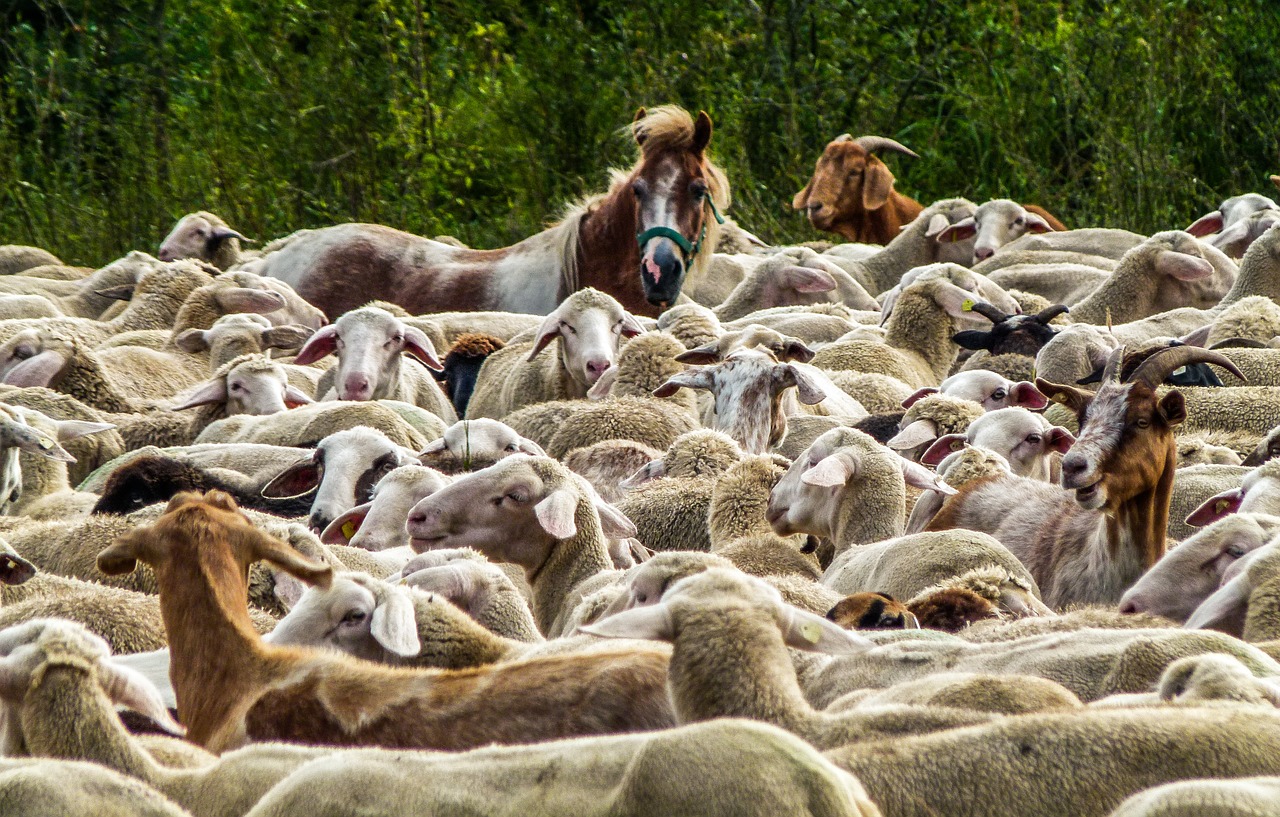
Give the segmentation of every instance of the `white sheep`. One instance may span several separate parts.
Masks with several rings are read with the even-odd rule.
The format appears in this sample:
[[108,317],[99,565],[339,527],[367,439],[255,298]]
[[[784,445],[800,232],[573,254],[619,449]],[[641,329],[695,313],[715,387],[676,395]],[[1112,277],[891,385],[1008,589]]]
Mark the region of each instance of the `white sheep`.
[[411,508],[419,501],[444,487],[451,480],[447,476],[433,469],[412,464],[398,466],[381,477],[372,488],[370,500],[356,506],[332,519],[319,535],[324,544],[347,545],[372,551],[382,551],[409,546],[409,537],[405,527],[405,521]]

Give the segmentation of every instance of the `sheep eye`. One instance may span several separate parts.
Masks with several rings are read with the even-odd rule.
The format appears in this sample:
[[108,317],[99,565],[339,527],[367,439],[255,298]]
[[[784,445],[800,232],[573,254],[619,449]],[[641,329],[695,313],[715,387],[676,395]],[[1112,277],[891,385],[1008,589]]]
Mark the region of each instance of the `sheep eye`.
[[1241,547],[1237,545],[1233,545],[1226,549],[1225,553],[1235,559],[1239,559],[1245,555],[1245,550]]
[[570,325],[566,322],[562,321],[560,323],[560,328],[567,333],[572,335],[576,335],[576,330]]
[[1042,442],[1042,438],[1040,434],[1031,434],[1026,438],[1026,442],[1034,444],[1038,444]]
[[993,392],[990,399],[999,400],[1003,400],[1007,397],[1007,393],[1005,389],[1001,388]]
[[26,346],[20,346],[15,349],[14,357],[18,359],[28,359],[34,355],[34,350]]
[[514,443],[509,443],[504,449],[508,451],[514,452],[518,450],[518,444]]
[[366,618],[367,614],[361,610],[354,610],[347,613],[343,618],[343,622],[352,624],[361,622]]
[[1013,222],[1012,226],[1016,226],[1015,227],[1024,225],[1025,221],[1024,217],[1017,217]]

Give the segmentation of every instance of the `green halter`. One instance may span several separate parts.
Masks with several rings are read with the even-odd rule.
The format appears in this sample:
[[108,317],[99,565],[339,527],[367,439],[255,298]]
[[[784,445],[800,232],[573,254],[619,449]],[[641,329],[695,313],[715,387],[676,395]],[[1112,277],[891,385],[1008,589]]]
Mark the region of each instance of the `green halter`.
[[[705,218],[700,234],[696,243],[692,243],[678,231],[668,227],[662,226],[652,227],[637,234],[637,241],[641,249],[653,238],[662,237],[668,238],[679,246],[684,256],[684,260],[686,265],[692,262],[700,250],[707,232],[707,222]],[[725,220],[718,210],[710,195],[704,195],[703,200],[710,208],[717,224],[723,224]]]

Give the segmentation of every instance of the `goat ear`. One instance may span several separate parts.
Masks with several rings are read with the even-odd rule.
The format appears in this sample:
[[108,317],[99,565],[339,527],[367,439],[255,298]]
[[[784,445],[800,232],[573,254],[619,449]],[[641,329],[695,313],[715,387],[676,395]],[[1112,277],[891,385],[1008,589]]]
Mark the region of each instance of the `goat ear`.
[[1224,223],[1224,218],[1221,212],[1215,210],[1201,217],[1191,224],[1185,231],[1198,238],[1203,237],[1221,231]]
[[171,407],[170,411],[179,411],[200,406],[226,402],[228,394],[225,378],[219,377],[205,383],[192,392],[180,403]]
[[704,111],[700,111],[694,124],[694,130],[693,137],[690,149],[694,154],[702,154],[705,150],[711,138],[713,129],[712,121],[709,115]]
[[712,375],[706,370],[682,372],[673,376],[652,392],[653,396],[662,398],[672,396],[682,387],[693,389],[712,390],[713,382]]
[[282,541],[246,524],[242,534],[247,537],[254,558],[266,561],[307,583],[317,585],[323,588],[328,588],[332,582],[333,570],[331,566],[310,560]]
[[935,387],[924,387],[919,389],[911,395],[902,401],[901,405],[903,409],[910,408],[916,402],[929,395],[938,393],[939,389]]
[[793,364],[780,364],[784,370],[783,381],[796,385],[799,401],[806,405],[815,405],[826,399],[827,394],[822,385],[807,372]]
[[782,351],[780,359],[788,361],[807,363],[811,361],[816,353],[801,341],[797,340],[789,340]]
[[577,532],[575,517],[578,497],[575,492],[566,488],[559,488],[554,490],[534,506],[535,515],[541,527],[551,536],[560,540],[572,538]]
[[1204,348],[1214,328],[1214,324],[1210,323],[1205,326],[1192,331],[1179,338],[1180,341],[1185,345],[1200,347]]
[[920,462],[921,464],[936,467],[950,454],[963,449],[967,444],[967,438],[962,434],[947,434],[937,439],[926,451],[922,456]]
[[1186,419],[1187,415],[1184,396],[1180,392],[1175,390],[1166,394],[1158,403],[1159,410],[1166,421],[1171,426],[1180,424]]
[[227,314],[244,313],[266,314],[284,308],[286,304],[284,297],[275,291],[253,289],[245,287],[236,287],[217,291],[214,296],[215,303]]
[[294,361],[295,365],[307,365],[316,362],[335,351],[338,337],[338,331],[336,326],[330,324],[322,328],[313,334],[302,347]]
[[1048,404],[1048,399],[1030,382],[1022,381],[1014,385],[1011,390],[1011,406],[1026,408],[1033,411],[1039,411],[1045,409]]
[[422,647],[418,632],[414,605],[410,594],[405,588],[392,584],[378,594],[377,604],[371,617],[371,633],[377,642],[387,650],[401,657],[410,657],[418,654]]
[[1031,212],[1027,212],[1024,217],[1025,223],[1029,232],[1039,234],[1053,231],[1052,226],[1041,216]]
[[674,640],[675,630],[669,607],[660,601],[656,604],[624,610],[590,624],[578,627],[580,632],[606,638],[624,638],[669,641]]
[[859,636],[820,616],[779,602],[783,640],[789,646],[801,650],[838,655],[850,655],[863,653],[874,647],[874,643],[864,637]]
[[320,535],[320,541],[325,544],[348,545],[365,520],[372,506],[372,501],[355,507],[331,521]]
[[955,333],[952,337],[952,341],[962,348],[973,350],[991,350],[995,342],[994,333],[990,331],[976,330],[966,330]]
[[718,343],[711,342],[679,354],[674,358],[677,362],[695,365],[707,365],[717,363],[722,359]]
[[1045,437],[1046,450],[1058,452],[1065,455],[1070,448],[1076,441],[1076,439],[1071,432],[1064,428],[1055,426],[1049,429]]
[[406,326],[404,334],[404,352],[421,361],[426,367],[435,371],[443,371],[443,365],[438,359],[436,351],[432,342],[422,331],[414,327]]
[[98,554],[96,564],[99,571],[106,575],[121,575],[130,573],[135,570],[140,554],[139,548],[140,536],[148,528],[138,528],[131,532],[116,538],[114,542]]
[[554,311],[546,316],[536,332],[536,341],[525,361],[532,361],[554,340],[562,335],[560,324],[560,315],[558,311]]
[[1036,388],[1051,401],[1063,405],[1077,414],[1087,405],[1091,398],[1087,393],[1069,386],[1056,384],[1038,377],[1035,382]]
[[806,484],[821,487],[833,487],[845,484],[857,475],[861,467],[861,461],[859,455],[852,451],[841,451],[826,457],[802,473],[801,481]]
[[921,490],[935,491],[945,495],[954,495],[959,492],[944,481],[940,476],[921,465],[905,458],[899,457],[899,463],[901,467],[905,484]]
[[936,422],[922,419],[911,422],[896,435],[889,439],[886,444],[890,448],[896,451],[913,449],[930,443],[938,437]]
[[1195,527],[1203,527],[1224,518],[1230,514],[1238,512],[1243,499],[1244,493],[1242,488],[1237,487],[1210,497],[1187,516],[1185,521],[1187,525]]
[[863,186],[861,194],[862,207],[866,210],[876,210],[884,207],[893,192],[894,176],[887,166],[876,157],[869,157],[863,176]]
[[953,224],[949,224],[937,234],[935,240],[940,243],[953,243],[965,240],[974,236],[977,232],[976,223],[973,217],[967,217]]
[[209,346],[207,339],[207,330],[199,329],[189,329],[180,333],[174,340],[174,345],[183,351],[193,354],[208,350]]
[[812,176],[810,180],[805,187],[794,196],[791,205],[794,210],[803,210],[807,208],[809,198],[813,184]]
[[286,469],[271,480],[261,490],[261,495],[265,498],[292,498],[304,495],[317,488],[323,477],[324,470],[322,465],[312,460],[305,460]]

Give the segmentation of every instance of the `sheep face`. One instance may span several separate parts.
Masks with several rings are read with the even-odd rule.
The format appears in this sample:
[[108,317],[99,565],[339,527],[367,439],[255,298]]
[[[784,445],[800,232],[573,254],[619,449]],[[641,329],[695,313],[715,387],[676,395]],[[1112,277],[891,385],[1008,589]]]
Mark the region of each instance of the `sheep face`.
[[917,399],[935,391],[942,394],[979,403],[988,412],[1011,407],[1021,407],[1035,411],[1044,409],[1049,402],[1031,383],[1010,381],[993,371],[975,370],[959,373],[948,378],[936,389],[922,389],[903,403],[906,409]]
[[398,318],[378,307],[365,307],[345,314],[335,323],[316,332],[301,350],[296,360],[299,365],[306,365],[319,360],[331,353],[337,353],[338,361],[335,372],[334,387],[338,399],[360,401],[380,399],[389,396],[398,385],[402,354],[411,355],[430,368],[438,371],[443,368],[437,359],[433,345],[421,330],[407,326]]
[[7,385],[22,387],[49,386],[56,382],[74,354],[75,344],[71,339],[58,337],[38,329],[28,329],[17,333],[0,347],[0,381]]
[[25,453],[62,462],[75,462],[74,458],[51,436],[28,425],[18,410],[0,404],[0,514],[7,514],[13,505],[21,498],[23,480],[19,455]]
[[284,369],[263,357],[245,361],[232,367],[221,376],[216,377],[198,387],[172,409],[181,410],[204,405],[223,404],[225,416],[246,415],[261,416],[275,414],[297,406],[314,402],[309,396],[289,384]]
[[310,587],[290,611],[263,640],[273,644],[330,647],[366,660],[394,664],[401,658],[417,655],[421,648],[411,591],[404,587],[388,584],[359,573],[339,573],[328,588]]
[[199,212],[186,215],[181,218],[160,245],[158,253],[159,260],[166,262],[187,258],[192,258],[207,262],[213,261],[223,243],[231,239],[246,240],[243,235],[227,226],[222,220],[211,214]]
[[967,445],[974,445],[1000,454],[1009,464],[1013,474],[1043,481],[1049,481],[1051,473],[1050,455],[1055,452],[1063,455],[1076,440],[1067,429],[1053,426],[1040,415],[1032,413],[1022,408],[1007,408],[989,412],[973,422],[964,434],[948,434],[938,439],[921,458],[922,464],[936,466],[946,457]]
[[394,469],[381,478],[373,488],[371,500],[355,507],[332,520],[320,535],[321,541],[328,544],[341,544],[373,551],[380,551],[408,545],[405,521],[415,503],[448,485],[449,479],[431,468],[409,465]]
[[979,262],[991,257],[1001,247],[1028,233],[1042,233],[1051,231],[1052,227],[1042,216],[1029,212],[1018,203],[1006,198],[989,201],[978,207],[974,215],[950,226],[938,238],[942,241],[959,241],[974,236],[973,262]]
[[562,369],[584,394],[616,361],[622,337],[633,337],[642,333],[644,328],[612,298],[593,289],[585,289],[574,293],[546,317],[536,332],[536,342],[527,360],[532,361],[553,341],[559,341],[558,353]]
[[1265,196],[1250,193],[1225,199],[1216,210],[1210,212],[1198,219],[1185,230],[1193,236],[1202,237],[1215,233],[1222,233],[1242,221],[1257,213],[1272,211],[1280,211],[1280,207],[1271,199]]

